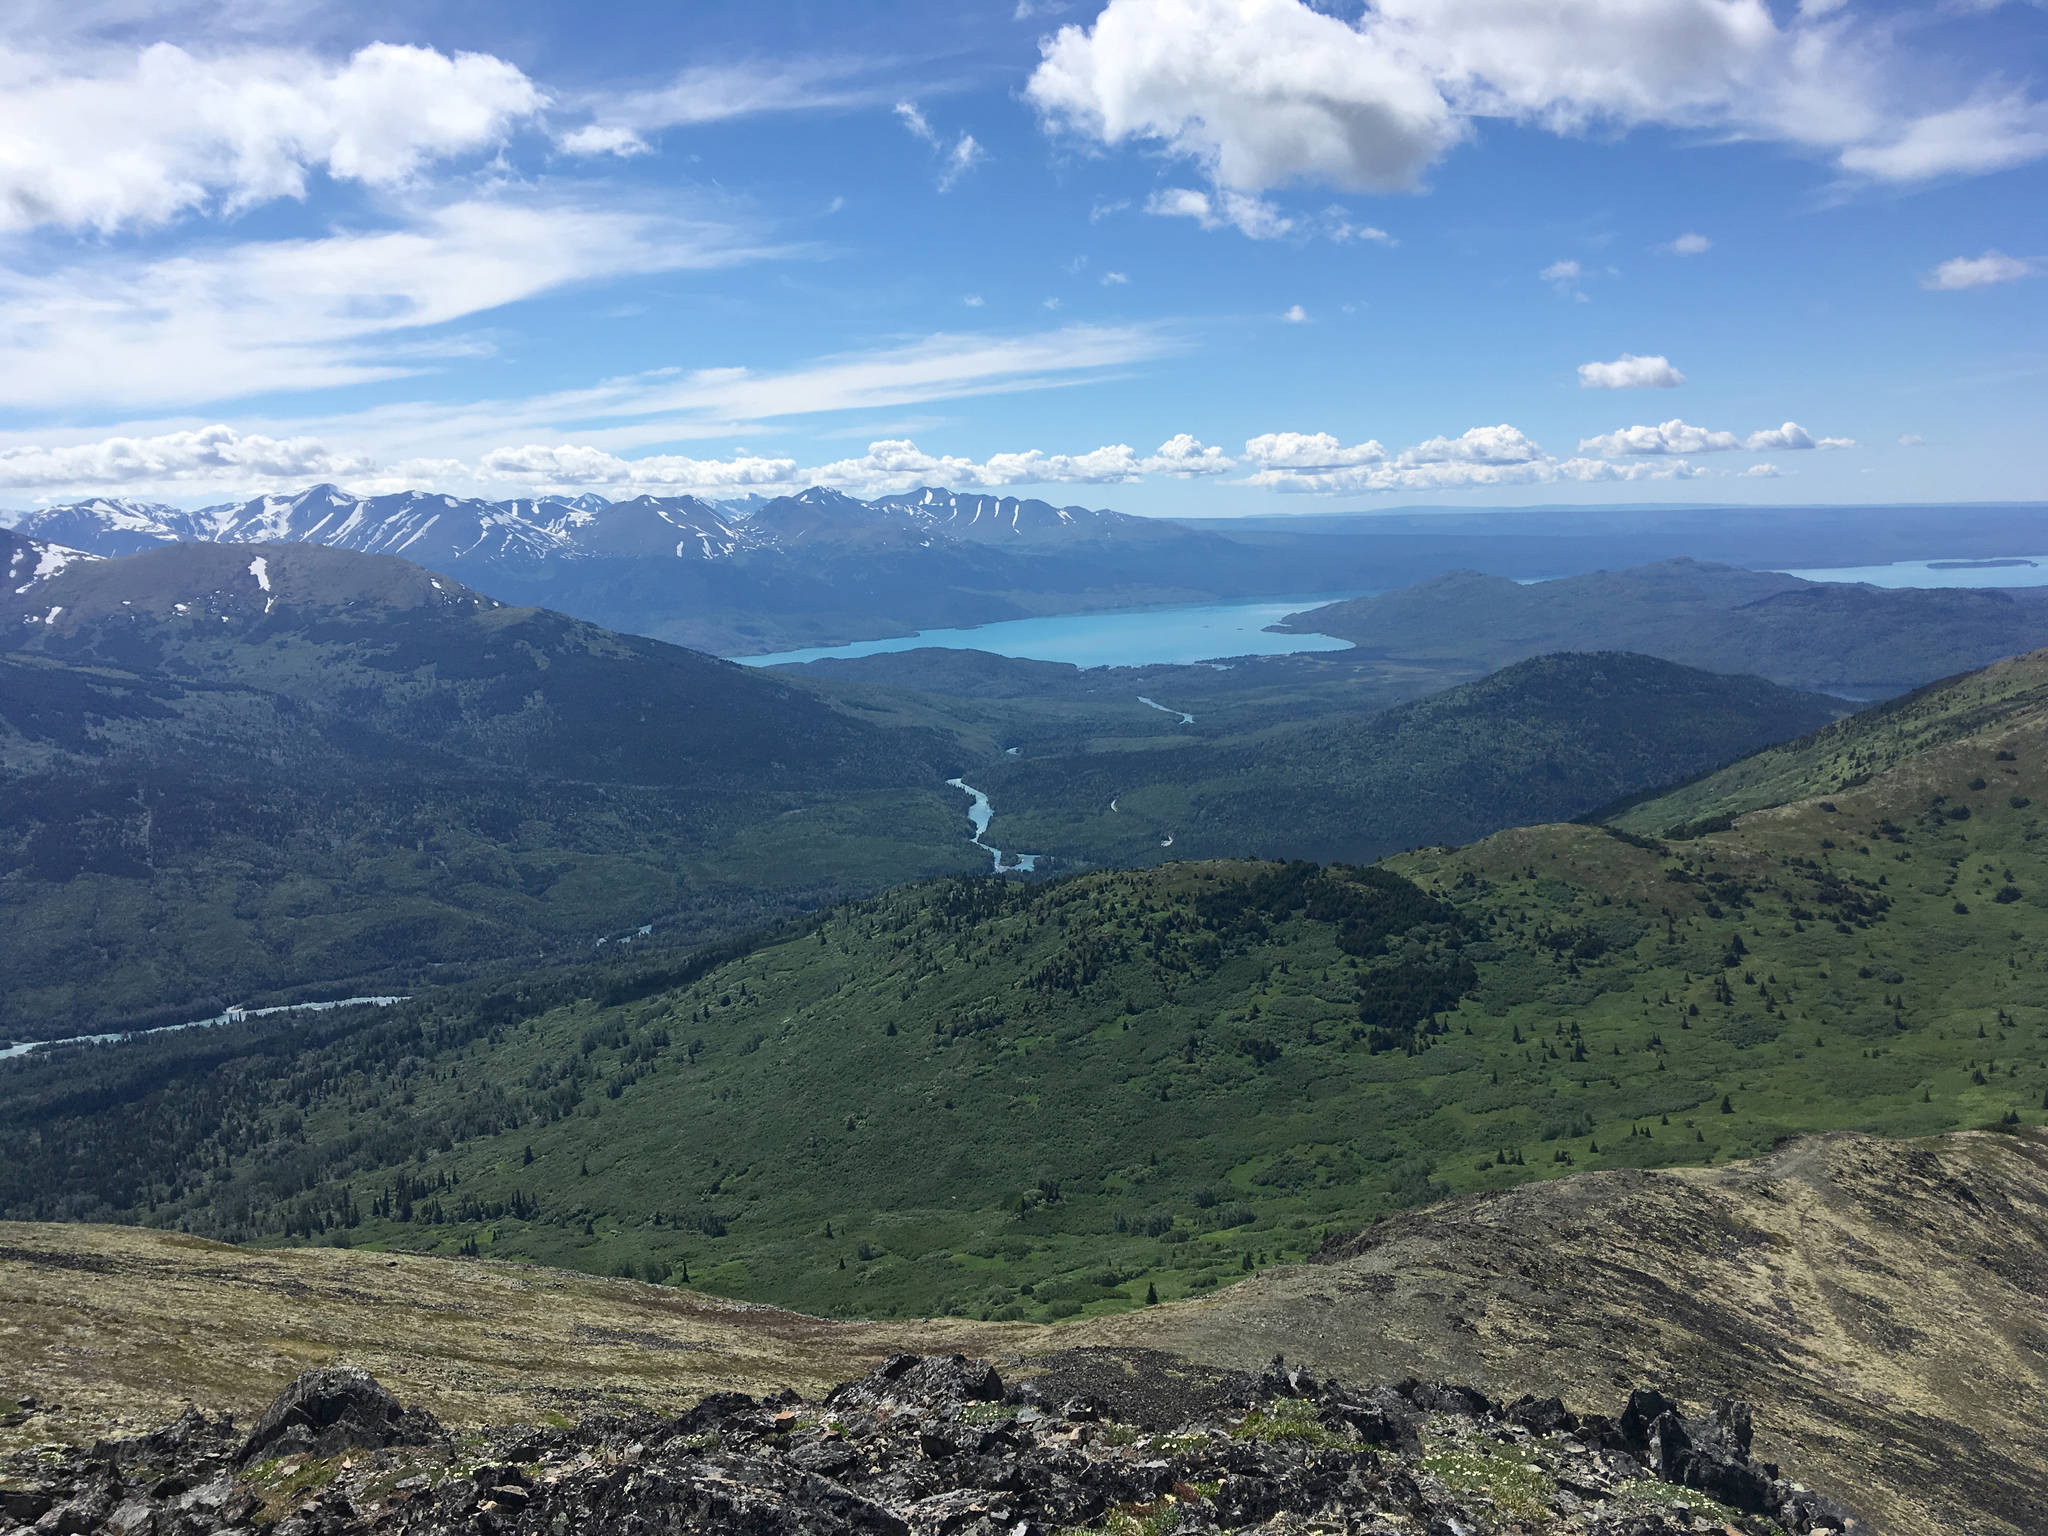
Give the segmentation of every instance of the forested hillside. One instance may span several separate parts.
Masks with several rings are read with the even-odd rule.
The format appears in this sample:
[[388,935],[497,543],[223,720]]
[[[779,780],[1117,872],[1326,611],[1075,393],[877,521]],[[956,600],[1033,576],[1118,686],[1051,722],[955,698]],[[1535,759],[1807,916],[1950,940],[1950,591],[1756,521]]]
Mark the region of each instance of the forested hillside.
[[1188,864],[1023,886],[973,878],[912,887],[810,919],[742,954],[664,973],[562,973],[534,986],[449,992],[376,1018],[216,1031],[25,1060],[0,1072],[0,1130],[19,1151],[0,1172],[4,1215],[146,1221],[244,1239],[470,1250],[650,1276],[847,1315],[931,1310],[1045,1319],[1204,1291],[1394,1208],[1588,1168],[1686,1165],[1749,1154],[1792,1132],[1848,1127],[1900,1134],[2040,1119],[2048,1090],[2048,871],[2035,800],[2048,792],[2036,659],[1996,675],[1978,728],[1835,793],[1674,841],[1589,826],[1537,826],[1363,870],[1265,863]]

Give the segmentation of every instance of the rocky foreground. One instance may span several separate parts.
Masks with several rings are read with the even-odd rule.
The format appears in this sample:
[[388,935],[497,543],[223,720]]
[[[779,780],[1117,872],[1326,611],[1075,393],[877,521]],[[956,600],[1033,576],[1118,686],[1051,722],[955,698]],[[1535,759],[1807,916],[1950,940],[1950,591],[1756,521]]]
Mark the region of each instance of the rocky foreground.
[[1869,1529],[1751,1455],[1751,1410],[1730,1399],[1694,1416],[1655,1390],[1636,1390],[1618,1417],[1572,1414],[1555,1399],[1497,1403],[1468,1387],[1416,1381],[1359,1392],[1276,1364],[1258,1376],[1204,1372],[1144,1351],[1083,1350],[1039,1362],[1033,1377],[1010,1386],[984,1361],[902,1355],[811,1403],[787,1391],[766,1399],[717,1393],[676,1418],[637,1413],[455,1437],[357,1368],[306,1372],[245,1432],[193,1409],[167,1428],[136,1438],[19,1452],[0,1465],[0,1531],[10,1536],[168,1536],[513,1533],[862,1533],[868,1536],[1027,1536],[1088,1529],[1123,1536],[1248,1530],[1435,1536],[1544,1531],[1552,1536],[1845,1532]]

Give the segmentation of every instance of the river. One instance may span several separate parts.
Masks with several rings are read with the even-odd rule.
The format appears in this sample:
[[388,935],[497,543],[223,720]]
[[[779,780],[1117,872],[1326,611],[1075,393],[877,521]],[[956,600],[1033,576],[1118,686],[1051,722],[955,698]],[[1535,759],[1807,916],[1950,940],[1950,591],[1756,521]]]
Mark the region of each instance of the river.
[[47,1047],[113,1043],[162,1033],[217,1026],[293,1012],[317,1012],[356,1006],[387,1007],[410,999],[398,996],[372,996],[252,1009],[231,1008],[219,1015],[204,1019],[134,1031],[119,1031],[53,1040],[16,1043],[0,1048],[0,1060],[16,1058]]
[[973,830],[970,841],[991,855],[994,873],[1016,872],[1025,873],[1034,872],[1040,856],[1035,854],[1016,854],[1014,863],[1006,865],[1004,851],[983,840],[993,820],[993,807],[987,794],[956,777],[947,781],[949,785],[962,790],[971,798],[968,814]]

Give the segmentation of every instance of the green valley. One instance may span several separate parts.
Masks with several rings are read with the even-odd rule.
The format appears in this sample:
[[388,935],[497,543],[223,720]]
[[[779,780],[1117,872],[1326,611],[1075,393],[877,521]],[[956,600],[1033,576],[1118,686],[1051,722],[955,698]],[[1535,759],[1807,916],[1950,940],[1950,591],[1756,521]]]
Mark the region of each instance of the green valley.
[[[1380,869],[1204,862],[1018,886],[976,878],[913,886],[805,920],[736,957],[663,972],[560,973],[546,986],[453,990],[374,1019],[160,1037],[111,1051],[32,1056],[0,1078],[0,1127],[22,1151],[0,1175],[5,1216],[142,1221],[239,1239],[474,1251],[655,1278],[837,1314],[1056,1318],[1195,1293],[1317,1248],[1326,1232],[1452,1193],[1493,1190],[1578,1169],[1699,1164],[1760,1152],[1788,1133],[1846,1127],[1902,1134],[2039,1119],[2048,1086],[2048,1016],[2038,986],[2048,955],[2048,866],[2035,799],[2048,794],[2040,694],[2048,658],[2035,655],[1923,697],[1916,710],[1968,714],[1968,729],[1841,789],[1678,840],[1589,825],[1544,825],[1399,857]],[[1797,750],[1871,756],[1894,727],[1885,713],[1833,727]],[[1652,803],[1629,813],[1653,825],[1678,819]]]

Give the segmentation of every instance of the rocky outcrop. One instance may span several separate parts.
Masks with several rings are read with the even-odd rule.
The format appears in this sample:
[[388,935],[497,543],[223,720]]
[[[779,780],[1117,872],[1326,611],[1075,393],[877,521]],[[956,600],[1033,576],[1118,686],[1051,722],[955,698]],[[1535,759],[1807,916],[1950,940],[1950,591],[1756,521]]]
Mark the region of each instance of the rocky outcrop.
[[439,1439],[443,1433],[433,1417],[420,1410],[409,1410],[361,1368],[344,1367],[308,1371],[299,1376],[266,1409],[236,1458],[243,1466],[265,1457],[299,1453],[321,1458],[351,1449],[374,1449],[403,1444],[423,1444]]
[[159,1433],[58,1455],[18,1455],[0,1467],[0,1531],[9,1536],[225,1536],[269,1530],[277,1536],[515,1536],[519,1533],[733,1533],[746,1536],[1041,1536],[1082,1529],[1135,1536],[1247,1530],[1353,1532],[1365,1536],[1480,1536],[1540,1529],[1554,1536],[1670,1536],[1714,1531],[1766,1536],[1868,1529],[1750,1455],[1750,1410],[1732,1399],[1692,1417],[1659,1391],[1638,1390],[1617,1418],[1572,1413],[1555,1400],[1498,1404],[1469,1386],[1415,1381],[1360,1392],[1276,1363],[1260,1375],[1209,1375],[1192,1398],[1201,1411],[1163,1428],[1117,1418],[1118,1401],[1145,1401],[1156,1413],[1174,1389],[1174,1362],[1139,1352],[1084,1351],[1032,1363],[1014,1384],[984,1361],[899,1355],[819,1401],[719,1393],[675,1419],[646,1414],[593,1418],[573,1428],[517,1428],[458,1443],[359,1371],[312,1371],[288,1387],[244,1441],[229,1421],[191,1412]]

